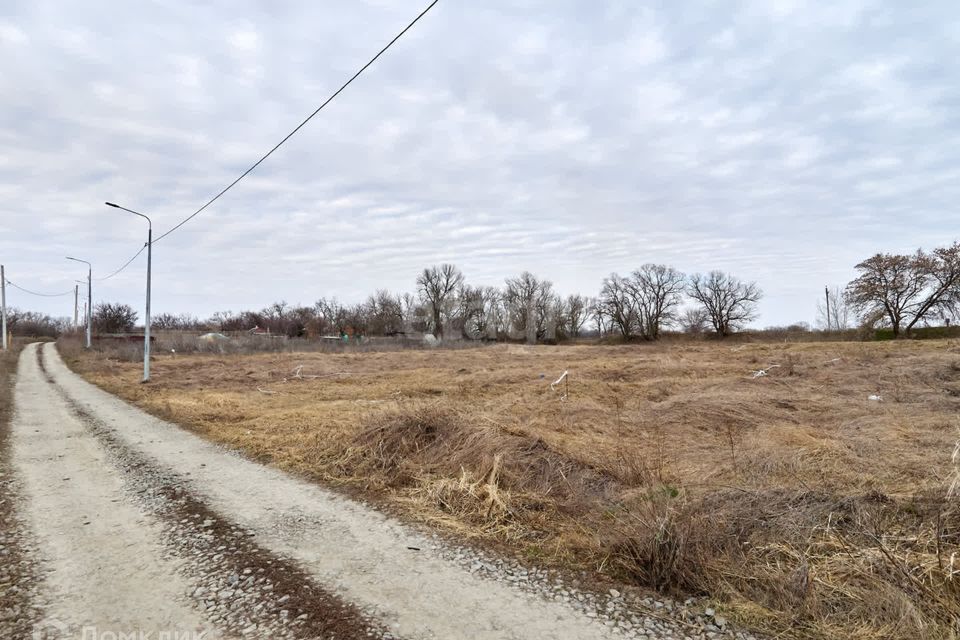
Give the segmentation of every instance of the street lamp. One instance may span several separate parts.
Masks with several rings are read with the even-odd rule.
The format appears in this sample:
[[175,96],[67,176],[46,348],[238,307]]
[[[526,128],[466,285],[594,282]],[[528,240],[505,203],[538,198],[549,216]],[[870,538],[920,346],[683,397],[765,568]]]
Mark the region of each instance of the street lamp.
[[86,348],[90,349],[92,345],[92,265],[87,261],[67,256],[66,259],[83,263],[88,266],[88,276],[87,280],[88,292],[87,320],[86,337]]
[[148,216],[111,202],[105,202],[106,205],[115,208],[131,213],[147,220],[148,224],[147,253],[146,305],[145,314],[144,353],[144,365],[143,378],[142,382],[149,382],[150,378],[150,344],[151,322],[151,276],[152,254],[152,221]]

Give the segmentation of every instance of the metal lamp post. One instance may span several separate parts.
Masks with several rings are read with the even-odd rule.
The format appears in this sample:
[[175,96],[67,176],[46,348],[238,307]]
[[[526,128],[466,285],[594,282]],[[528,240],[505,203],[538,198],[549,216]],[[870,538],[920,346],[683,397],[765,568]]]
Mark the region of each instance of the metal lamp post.
[[145,219],[148,223],[147,256],[146,294],[145,313],[144,352],[144,363],[143,378],[142,382],[149,382],[150,378],[150,354],[151,346],[150,342],[151,326],[151,278],[152,256],[152,221],[148,216],[111,202],[106,202],[105,205],[131,213]]
[[86,319],[87,323],[86,332],[86,348],[90,349],[92,345],[92,265],[87,261],[67,256],[66,259],[83,263],[88,266],[88,276],[87,280],[88,292],[88,301]]

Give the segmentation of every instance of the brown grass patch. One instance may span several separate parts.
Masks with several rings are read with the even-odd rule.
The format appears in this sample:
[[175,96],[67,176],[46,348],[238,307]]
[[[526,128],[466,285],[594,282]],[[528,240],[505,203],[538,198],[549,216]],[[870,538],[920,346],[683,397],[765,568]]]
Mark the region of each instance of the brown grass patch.
[[529,534],[529,525],[558,513],[577,514],[585,509],[584,501],[609,501],[615,497],[617,482],[612,475],[554,450],[542,439],[490,422],[472,423],[469,415],[445,407],[415,405],[366,416],[362,426],[345,449],[335,444],[334,450],[318,452],[320,461],[341,453],[337,463],[341,477],[377,479],[382,485],[375,488],[389,490],[412,489],[418,498],[473,525],[484,528],[516,526],[518,535]]
[[18,339],[13,342],[7,351],[0,350],[0,446],[5,445],[9,422],[12,418],[13,408],[13,383],[19,355],[25,343]]
[[[822,638],[955,638],[960,631],[960,512],[946,492],[955,474],[950,457],[960,429],[960,343],[950,341],[872,343],[733,344],[713,343],[621,346],[534,347],[503,345],[458,351],[158,356],[151,385],[138,385],[138,364],[67,350],[71,364],[91,380],[149,410],[283,468],[379,497],[409,516],[482,541],[505,544],[536,560],[591,570],[672,593],[708,593],[720,600],[733,618],[760,628]],[[564,370],[570,370],[568,398],[548,385]]]

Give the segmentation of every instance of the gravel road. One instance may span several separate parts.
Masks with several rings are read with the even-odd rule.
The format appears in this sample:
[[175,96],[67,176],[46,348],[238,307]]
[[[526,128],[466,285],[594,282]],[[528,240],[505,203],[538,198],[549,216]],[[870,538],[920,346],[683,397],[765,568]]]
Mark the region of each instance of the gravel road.
[[729,628],[721,616],[695,603],[676,603],[610,590],[599,594],[566,582],[551,573],[447,543],[396,521],[363,504],[246,459],[148,415],[80,379],[66,368],[52,344],[29,346],[21,355],[16,384],[10,458],[19,497],[16,508],[35,568],[31,585],[14,585],[30,594],[31,606],[40,612],[39,638],[117,637],[121,633],[181,634],[174,637],[241,638],[577,639],[628,638],[752,638]]

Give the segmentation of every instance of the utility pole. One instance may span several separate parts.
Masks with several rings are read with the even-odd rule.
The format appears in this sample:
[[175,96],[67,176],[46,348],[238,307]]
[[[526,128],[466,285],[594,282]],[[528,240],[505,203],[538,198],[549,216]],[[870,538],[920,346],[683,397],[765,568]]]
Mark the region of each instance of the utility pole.
[[88,266],[88,284],[87,282],[88,289],[87,318],[86,335],[86,348],[89,349],[92,347],[92,266]]
[[828,286],[825,286],[826,306],[826,325],[827,331],[831,330],[830,302],[829,290]]
[[79,285],[75,284],[74,308],[73,319],[73,324],[75,330],[78,325],[78,295]]
[[152,220],[146,215],[111,202],[105,202],[105,205],[131,213],[147,220],[148,224],[147,253],[146,296],[144,334],[144,369],[142,382],[146,383],[150,381],[150,355],[151,347],[150,343],[151,325],[151,279],[152,257]]
[[146,305],[145,314],[144,359],[144,368],[143,383],[149,382],[150,378],[151,332],[151,277],[152,255],[152,221],[148,230],[147,255]]
[[87,267],[87,349],[93,346],[93,266]]
[[0,331],[2,331],[2,348],[5,352],[8,348],[6,303],[5,292],[5,285],[6,281],[5,277],[4,266],[0,264],[0,316],[2,316],[2,320],[0,320]]
[[87,277],[88,295],[87,308],[85,316],[87,321],[86,334],[86,348],[89,349],[92,347],[92,265],[87,261],[71,257],[65,257],[69,260],[83,263],[88,266],[88,279]]

